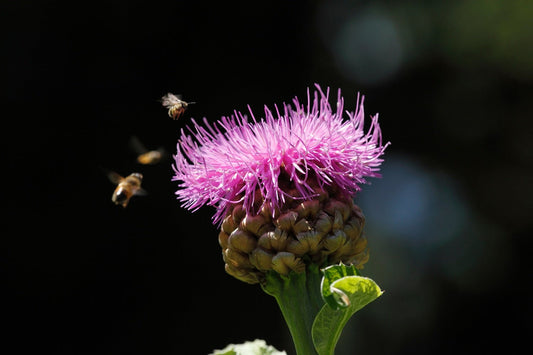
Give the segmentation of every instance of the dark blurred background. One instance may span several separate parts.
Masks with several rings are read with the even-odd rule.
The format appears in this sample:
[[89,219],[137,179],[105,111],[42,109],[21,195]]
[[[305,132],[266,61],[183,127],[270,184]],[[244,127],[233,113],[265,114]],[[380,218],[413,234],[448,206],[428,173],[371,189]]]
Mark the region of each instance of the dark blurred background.
[[[366,231],[372,256],[363,272],[387,291],[382,297],[355,315],[344,330],[337,354],[468,354],[495,351],[514,353],[530,342],[532,309],[530,292],[533,159],[533,1],[476,1],[268,1],[264,2],[136,1],[77,2],[23,1],[2,3],[2,142],[7,160],[3,171],[4,205],[0,261],[2,309],[2,353],[107,354],[207,354],[226,345],[261,338],[293,355],[292,344],[274,298],[263,293],[258,285],[243,284],[225,273],[215,226],[209,222],[214,210],[207,206],[194,214],[181,208],[173,195],[178,183],[172,182],[171,157],[157,166],[139,166],[128,142],[135,135],[149,148],[164,147],[170,156],[175,152],[178,133],[192,118],[212,121],[250,107],[259,118],[265,105],[288,103],[297,95],[305,102],[307,88],[315,83],[343,91],[347,110],[354,110],[357,91],[365,95],[366,115],[379,113],[384,140],[393,142],[386,152],[382,179],[373,179],[356,199],[367,217]],[[110,201],[114,188],[105,175],[105,168],[126,175],[137,170],[145,175],[143,185],[150,195],[133,199],[126,210]],[[183,94],[185,100],[197,101],[178,122],[170,119],[158,100],[167,92]]]

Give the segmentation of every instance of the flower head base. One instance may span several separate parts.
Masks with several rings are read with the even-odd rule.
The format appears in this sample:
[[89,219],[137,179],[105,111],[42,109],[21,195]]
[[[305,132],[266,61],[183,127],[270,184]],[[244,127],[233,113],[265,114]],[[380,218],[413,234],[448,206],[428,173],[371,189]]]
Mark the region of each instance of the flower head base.
[[307,108],[300,104],[297,98],[293,100],[294,106],[285,105],[282,115],[276,105],[276,116],[265,107],[265,118],[258,121],[251,112],[252,122],[239,112],[230,118],[224,117],[211,127],[204,118],[205,128],[193,121],[193,127],[189,129],[195,139],[182,131],[174,166],[175,175],[173,179],[181,182],[177,195],[185,207],[195,210],[206,204],[217,207],[213,220],[222,224],[219,237],[227,272],[240,280],[251,283],[262,282],[270,270],[286,276],[293,271],[299,273],[304,271],[308,262],[320,265],[342,262],[360,267],[368,260],[367,241],[363,234],[364,217],[358,206],[354,205],[353,198],[367,177],[379,177],[380,158],[388,144],[382,145],[380,128],[376,116],[372,117],[368,133],[364,132],[364,118],[363,99],[358,97],[356,110],[343,119],[343,99],[338,92],[337,109],[334,113],[329,103],[329,89],[324,93],[318,85],[312,101],[309,91]]
[[219,242],[222,248],[226,271],[233,276],[248,283],[256,283],[264,281],[267,272],[273,271],[286,276],[292,271],[300,273],[306,270],[306,264],[311,263],[322,266],[341,262],[360,268],[367,262],[369,255],[366,249],[367,241],[363,234],[364,217],[359,207],[353,204],[352,200],[338,195],[333,191],[321,193],[319,198],[302,202],[295,202],[284,207],[283,211],[272,216],[268,208],[255,215],[246,214],[242,204],[238,204],[224,220],[219,236]]
[[182,131],[175,160],[173,180],[182,181],[176,194],[185,207],[195,211],[203,205],[215,206],[217,210],[213,218],[214,223],[221,222],[234,205],[241,203],[247,214],[257,214],[267,203],[272,212],[280,209],[290,200],[296,198],[302,201],[316,198],[318,194],[311,181],[321,189],[329,186],[350,197],[360,190],[360,184],[366,183],[365,177],[379,177],[380,157],[388,144],[382,146],[378,115],[372,116],[369,131],[364,133],[364,118],[363,97],[357,99],[357,106],[354,112],[347,112],[348,120],[342,119],[344,102],[339,89],[336,112],[329,105],[329,89],[324,93],[317,84],[312,104],[309,90],[306,108],[295,98],[292,106],[285,104],[283,114],[275,106],[276,116],[265,106],[265,118],[258,121],[250,110],[252,121],[237,111],[233,117],[224,117],[211,127],[204,118],[205,128],[193,120],[193,127],[188,129],[196,140]]

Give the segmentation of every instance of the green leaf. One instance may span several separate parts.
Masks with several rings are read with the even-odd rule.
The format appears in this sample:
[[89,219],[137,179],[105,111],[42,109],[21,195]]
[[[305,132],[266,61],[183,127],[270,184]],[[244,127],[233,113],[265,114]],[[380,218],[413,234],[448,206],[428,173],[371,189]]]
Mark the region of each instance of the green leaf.
[[216,350],[210,355],[287,355],[285,351],[278,351],[273,346],[267,345],[265,341],[260,339],[257,339],[253,341],[248,341],[242,344],[230,344],[221,350]]
[[344,307],[344,303],[342,300],[342,295],[338,294],[335,290],[331,288],[332,283],[346,276],[355,276],[359,275],[359,271],[352,265],[348,266],[343,264],[329,266],[322,270],[324,275],[321,282],[321,290],[322,296],[324,300],[328,305],[334,309],[339,309],[340,307]]
[[[318,354],[323,355],[332,355],[345,325],[353,314],[377,298],[383,293],[377,284],[371,279],[353,274],[359,274],[355,268],[342,265],[336,265],[331,270],[328,268],[324,270],[324,275],[322,293],[326,303],[318,313],[313,323],[312,332],[313,341]],[[327,290],[323,289],[326,285]]]

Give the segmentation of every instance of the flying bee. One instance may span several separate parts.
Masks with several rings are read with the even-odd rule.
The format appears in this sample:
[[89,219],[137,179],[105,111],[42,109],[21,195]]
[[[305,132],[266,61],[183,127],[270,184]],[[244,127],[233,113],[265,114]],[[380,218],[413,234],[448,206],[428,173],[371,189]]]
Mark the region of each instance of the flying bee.
[[137,162],[144,165],[152,165],[156,164],[161,161],[166,151],[162,148],[155,150],[149,150],[145,148],[145,147],[135,135],[130,138],[130,147],[138,154],[137,158]]
[[175,95],[171,93],[167,93],[166,95],[162,97],[162,105],[166,108],[168,108],[168,115],[175,120],[179,119],[181,115],[185,112],[189,104],[193,104],[196,102],[186,102],[181,99],[181,95]]
[[162,152],[159,150],[151,150],[153,151],[148,151],[142,154],[138,155],[137,160],[140,164],[147,165],[152,165],[157,163],[161,160],[162,156]]
[[120,205],[125,208],[128,204],[132,196],[137,195],[142,195],[146,194],[145,190],[141,188],[141,184],[143,177],[143,175],[139,173],[132,173],[126,177],[122,177],[122,176],[115,172],[109,172],[108,177],[113,183],[117,185],[112,196],[112,200],[115,204]]

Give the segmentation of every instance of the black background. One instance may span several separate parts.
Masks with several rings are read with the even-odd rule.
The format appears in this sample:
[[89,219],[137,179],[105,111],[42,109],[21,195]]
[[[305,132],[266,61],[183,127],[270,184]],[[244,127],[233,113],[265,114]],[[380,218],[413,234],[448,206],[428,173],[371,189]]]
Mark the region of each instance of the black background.
[[[260,338],[293,354],[290,338],[274,299],[255,285],[247,285],[225,274],[215,227],[209,222],[214,211],[207,206],[194,214],[181,208],[175,199],[171,163],[179,132],[191,117],[213,121],[236,110],[245,112],[249,104],[259,117],[264,106],[289,102],[297,95],[305,102],[306,89],[315,84],[343,90],[347,109],[353,110],[357,90],[366,95],[366,114],[379,112],[384,139],[392,142],[385,157],[384,170],[389,158],[406,157],[433,171],[443,172],[461,186],[461,197],[489,231],[499,231],[485,240],[483,232],[473,243],[465,233],[446,245],[443,270],[423,258],[411,263],[432,307],[421,316],[402,313],[405,297],[413,299],[420,291],[407,282],[396,297],[393,286],[379,282],[395,275],[398,259],[383,260],[400,249],[406,254],[422,251],[397,239],[391,245],[377,233],[367,276],[373,277],[388,292],[353,319],[341,339],[339,354],[356,352],[374,354],[438,354],[519,349],[527,340],[532,299],[529,290],[532,164],[532,28],[510,26],[526,16],[515,7],[507,9],[502,1],[490,1],[474,13],[452,1],[445,7],[422,1],[406,7],[377,2],[379,12],[399,14],[413,27],[412,48],[401,66],[379,81],[360,80],[343,72],[332,43],[341,2],[246,2],[118,1],[98,2],[20,1],[2,5],[3,103],[4,199],[0,260],[3,334],[1,344],[4,353],[107,354],[206,354],[227,344]],[[133,171],[142,171],[148,196],[134,198],[126,210],[110,202],[113,185],[106,179],[105,168],[126,175]],[[475,254],[458,259],[467,270],[471,262],[483,281],[468,288],[442,273],[447,263],[454,264],[466,243]],[[127,143],[134,134],[149,148],[163,147],[170,155],[160,165],[140,167]],[[170,119],[158,100],[167,92],[181,93],[187,101],[197,101],[178,122]],[[481,29],[492,17],[507,21],[481,38],[468,37],[470,28]],[[503,41],[508,47],[496,49],[498,31],[522,33],[516,41]],[[350,12],[363,13],[375,5],[361,0],[346,7]],[[455,27],[452,12],[473,21],[471,26]],[[387,196],[379,195],[378,206],[388,204]],[[383,322],[372,315],[382,307]],[[407,280],[414,270],[402,265]],[[452,56],[454,42],[464,45]],[[387,174],[372,186],[387,183]],[[485,256],[487,243],[497,245]],[[422,326],[411,318],[425,319]]]

